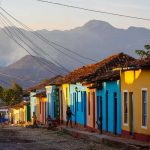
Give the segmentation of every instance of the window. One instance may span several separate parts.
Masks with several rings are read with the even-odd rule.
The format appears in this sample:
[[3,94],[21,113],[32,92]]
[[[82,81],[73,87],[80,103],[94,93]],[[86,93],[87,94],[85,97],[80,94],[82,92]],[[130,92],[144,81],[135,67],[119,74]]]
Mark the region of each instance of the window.
[[142,126],[146,127],[147,125],[147,90],[142,90]]
[[90,115],[90,92],[88,92],[88,115]]
[[124,123],[127,124],[128,122],[128,93],[126,92],[124,92]]

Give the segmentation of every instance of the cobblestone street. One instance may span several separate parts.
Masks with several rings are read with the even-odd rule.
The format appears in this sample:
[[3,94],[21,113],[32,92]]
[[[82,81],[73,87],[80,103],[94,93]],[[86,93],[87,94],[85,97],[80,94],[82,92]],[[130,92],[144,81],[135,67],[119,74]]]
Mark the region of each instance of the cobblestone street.
[[117,146],[112,148],[111,146],[91,142],[80,139],[74,138],[60,131],[52,131],[45,129],[34,129],[18,127],[11,127],[7,128],[1,128],[0,131],[0,150],[107,150],[124,149],[122,148]]

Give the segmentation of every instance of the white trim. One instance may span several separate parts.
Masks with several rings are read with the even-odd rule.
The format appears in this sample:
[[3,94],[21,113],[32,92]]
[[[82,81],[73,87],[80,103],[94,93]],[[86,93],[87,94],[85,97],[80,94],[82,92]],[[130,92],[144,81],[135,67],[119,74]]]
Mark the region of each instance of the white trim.
[[[123,90],[123,124],[124,126],[128,126],[128,125],[129,119],[128,121],[129,115],[129,94],[128,90]],[[127,118],[127,123],[124,122],[124,93],[127,93],[127,107],[128,111]]]
[[[148,125],[148,88],[141,88],[141,128],[143,129],[147,129]],[[142,117],[143,113],[142,115],[143,109],[143,102],[142,95],[142,91],[146,91],[147,93],[147,122],[146,126],[143,126],[142,123],[142,119],[143,115]]]

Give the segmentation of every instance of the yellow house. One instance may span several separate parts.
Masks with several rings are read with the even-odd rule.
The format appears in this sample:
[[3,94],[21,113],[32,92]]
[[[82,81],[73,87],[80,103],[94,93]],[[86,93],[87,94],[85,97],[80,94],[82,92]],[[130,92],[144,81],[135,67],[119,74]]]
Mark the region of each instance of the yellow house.
[[121,72],[121,81],[122,101],[122,134],[125,136],[132,136],[133,138],[145,141],[150,141],[150,95],[149,97],[150,89],[150,59],[144,59],[140,60],[137,60],[129,65],[128,68],[124,68]]
[[70,94],[69,96],[70,92],[70,88],[69,84],[61,84],[63,85],[59,86],[59,92],[60,106],[60,120],[63,121],[61,122],[66,121],[66,114],[67,106],[70,106]]

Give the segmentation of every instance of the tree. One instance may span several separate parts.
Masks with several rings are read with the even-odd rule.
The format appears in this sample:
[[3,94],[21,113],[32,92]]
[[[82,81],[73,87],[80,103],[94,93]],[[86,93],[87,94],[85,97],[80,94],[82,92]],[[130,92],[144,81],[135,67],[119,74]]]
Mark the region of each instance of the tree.
[[23,94],[23,90],[21,86],[14,82],[13,83],[14,96],[13,103],[16,104],[22,101]]
[[22,87],[17,84],[18,83],[13,82],[13,84],[12,88],[7,89],[0,86],[0,98],[1,98],[4,105],[9,106],[14,105],[21,102],[22,101],[23,93]]
[[150,58],[150,45],[145,45],[144,48],[146,49],[140,50],[135,50],[136,54],[137,54],[142,58]]

